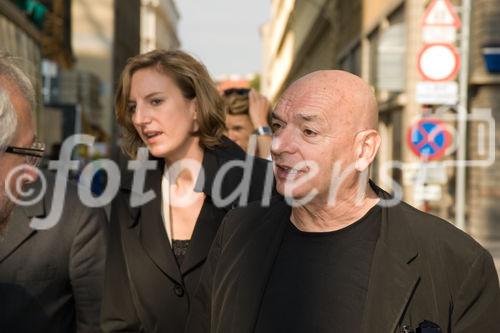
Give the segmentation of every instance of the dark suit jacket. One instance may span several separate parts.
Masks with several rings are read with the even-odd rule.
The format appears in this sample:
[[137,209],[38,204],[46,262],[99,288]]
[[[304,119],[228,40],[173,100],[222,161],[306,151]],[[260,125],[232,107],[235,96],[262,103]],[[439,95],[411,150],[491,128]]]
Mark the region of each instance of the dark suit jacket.
[[[500,332],[500,295],[498,278],[490,254],[467,235],[449,223],[431,215],[423,213],[404,203],[391,208],[383,208],[380,236],[374,254],[362,328],[363,333],[412,332],[403,330],[404,325],[414,329],[426,319],[440,326],[443,332]],[[262,208],[256,203],[247,208],[236,209],[228,213],[215,240],[207,261],[201,283],[194,299],[186,332],[249,333],[254,331],[261,301],[286,225],[289,221],[291,209],[281,198],[274,198],[270,208]],[[388,198],[388,194],[376,188],[381,197]]]
[[[180,270],[170,247],[161,216],[161,178],[163,174],[163,163],[155,170],[147,172],[144,192],[153,190],[157,198],[140,207],[131,208],[130,201],[132,179],[125,179],[117,197],[112,206],[110,241],[102,318],[102,329],[107,332],[183,332],[190,303],[190,296],[198,285],[200,277],[200,272],[220,223],[229,209],[238,204],[237,199],[222,207],[209,207],[206,202],[212,200],[212,185],[216,174],[226,162],[244,160],[246,155],[241,148],[228,139],[222,145],[213,150],[206,150],[202,164],[205,171],[205,183],[203,188],[197,185],[197,190],[206,194],[206,200],[194,229],[189,249]],[[249,200],[259,200],[263,194],[264,173],[268,170],[272,178],[272,169],[267,161],[255,159],[251,176]],[[232,192],[242,180],[243,172],[242,168],[233,168],[226,176],[222,184],[223,198]],[[267,190],[273,191],[274,187],[271,183]]]
[[[68,183],[61,219],[55,226],[47,230],[35,230],[28,226],[32,217],[44,217],[49,214],[52,204],[54,176],[47,176],[48,186],[47,194],[40,202],[28,207],[16,207],[8,223],[5,234],[0,237],[0,332],[48,332],[52,333],[85,332],[98,332],[102,288],[104,279],[105,247],[107,220],[104,209],[86,208],[78,198],[76,185]],[[39,182],[33,186],[39,188]]]

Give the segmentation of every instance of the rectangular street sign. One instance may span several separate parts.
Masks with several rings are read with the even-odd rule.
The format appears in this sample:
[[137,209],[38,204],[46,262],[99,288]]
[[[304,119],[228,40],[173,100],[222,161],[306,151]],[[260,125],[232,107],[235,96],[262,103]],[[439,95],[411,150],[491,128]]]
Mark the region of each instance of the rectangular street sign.
[[452,44],[456,42],[457,34],[457,29],[453,26],[422,26],[422,38],[424,42],[428,44],[437,43],[447,43]]
[[416,89],[416,102],[421,104],[438,105],[453,105],[457,104],[458,100],[458,85],[456,81],[440,82],[429,82],[425,81],[423,82],[417,82]]
[[428,163],[414,163],[412,164],[408,163],[404,165],[403,170],[403,185],[410,186],[418,184],[447,184],[448,178],[446,171],[446,167],[439,162],[432,162]]
[[413,190],[414,190],[414,199],[417,201],[438,201],[442,199],[442,188],[440,185],[436,185],[431,185],[415,186]]

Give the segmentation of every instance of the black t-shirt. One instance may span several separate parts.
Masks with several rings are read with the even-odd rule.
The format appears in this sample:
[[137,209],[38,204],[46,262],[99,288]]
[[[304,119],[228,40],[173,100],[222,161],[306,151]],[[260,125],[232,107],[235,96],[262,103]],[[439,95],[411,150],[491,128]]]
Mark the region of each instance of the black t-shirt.
[[380,206],[375,206],[360,220],[342,229],[331,232],[301,232],[290,221],[274,265],[262,302],[255,333],[327,332],[354,333],[359,332],[367,293],[371,263],[375,247],[380,231],[381,210]]

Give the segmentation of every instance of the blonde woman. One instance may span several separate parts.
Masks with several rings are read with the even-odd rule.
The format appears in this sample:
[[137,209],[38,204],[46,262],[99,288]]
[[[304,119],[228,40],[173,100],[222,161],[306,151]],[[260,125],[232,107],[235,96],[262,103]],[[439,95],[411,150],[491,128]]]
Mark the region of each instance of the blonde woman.
[[[243,168],[231,168],[218,188],[216,179],[222,166],[231,161],[245,161],[246,155],[242,149],[223,135],[225,130],[224,105],[205,67],[185,52],[157,50],[131,58],[122,73],[116,96],[116,118],[123,130],[123,150],[136,159],[140,147],[147,147],[151,160],[158,162],[158,167],[147,171],[143,193],[154,193],[154,198],[138,208],[131,205],[131,197],[138,196],[133,176],[123,174],[121,188],[112,206],[109,247],[102,314],[102,329],[106,332],[183,332],[191,298],[197,285],[208,251],[222,219],[228,210],[239,203],[240,196],[224,202],[219,198],[226,198],[237,189],[244,177]],[[245,188],[249,201],[260,199],[264,193],[264,178],[269,165],[264,160],[254,159],[249,188]]]

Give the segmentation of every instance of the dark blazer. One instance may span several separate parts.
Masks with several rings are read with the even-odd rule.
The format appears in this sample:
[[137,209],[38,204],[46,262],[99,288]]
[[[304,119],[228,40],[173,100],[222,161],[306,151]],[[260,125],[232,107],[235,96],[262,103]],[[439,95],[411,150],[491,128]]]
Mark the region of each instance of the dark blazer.
[[[71,183],[67,183],[67,190],[61,218],[55,226],[47,230],[34,230],[29,225],[32,217],[44,217],[49,214],[52,204],[54,177],[47,174],[48,191],[42,200],[30,207],[15,207],[4,234],[0,236],[0,332],[48,332],[52,333],[85,332],[98,332],[102,289],[104,280],[105,250],[107,219],[103,209],[89,208],[83,205],[77,196],[77,187]],[[33,187],[40,188],[38,181]]]
[[[163,174],[162,160],[158,169],[147,172],[144,192],[152,189],[156,195],[155,199],[140,207],[132,208],[129,203],[131,194],[131,178],[125,179],[116,199],[112,204],[110,242],[107,266],[102,318],[102,329],[107,332],[183,332],[190,304],[190,297],[199,283],[200,273],[215,235],[224,216],[230,209],[238,204],[238,200],[234,200],[223,207],[212,206],[212,185],[217,173],[224,164],[231,161],[242,161],[247,156],[242,149],[230,140],[225,139],[223,144],[212,150],[206,150],[202,164],[205,171],[205,183],[202,188],[198,182],[196,189],[206,194],[206,199],[197,221],[185,259],[179,269],[168,240],[161,216],[161,178]],[[264,195],[264,175],[267,169],[271,179],[270,186],[265,189],[270,192],[275,188],[272,183],[272,169],[269,162],[255,158],[253,165],[250,184],[249,201],[258,200]],[[222,182],[222,198],[233,192],[243,178],[243,168],[232,168]]]
[[[380,236],[374,254],[362,328],[363,333],[412,332],[425,320],[435,323],[441,327],[441,332],[500,332],[500,296],[499,283],[491,255],[470,237],[447,222],[418,210],[403,202],[392,208],[383,208]],[[226,217],[215,240],[207,261],[200,286],[194,298],[186,332],[249,333],[254,331],[263,294],[286,226],[289,221],[291,209],[281,197],[273,199],[271,208],[262,208],[257,204],[231,211]],[[377,188],[380,197],[389,198],[388,194]],[[424,332],[438,332],[436,329]]]

